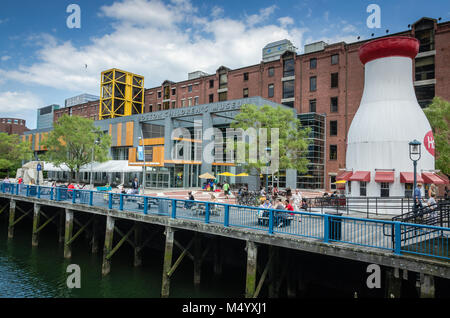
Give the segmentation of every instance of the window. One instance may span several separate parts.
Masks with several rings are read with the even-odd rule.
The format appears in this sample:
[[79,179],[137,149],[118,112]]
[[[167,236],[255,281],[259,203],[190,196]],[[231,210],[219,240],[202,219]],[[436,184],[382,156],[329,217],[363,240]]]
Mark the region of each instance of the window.
[[214,86],[214,80],[209,80],[209,88],[213,88]]
[[176,95],[176,88],[172,88],[172,95]]
[[188,92],[192,92],[192,85],[188,85]]
[[348,194],[351,194],[352,190],[351,189],[351,181],[348,181],[347,184]]
[[268,97],[273,97],[274,95],[274,84],[269,84],[268,87]]
[[429,57],[419,58],[415,59],[415,80],[418,81],[432,79],[436,78],[435,77],[435,65],[434,56],[427,56]]
[[333,112],[338,112],[338,97],[332,97],[330,100],[330,111]]
[[219,75],[219,89],[226,88],[227,86],[227,74],[225,73]]
[[336,176],[330,176],[330,189],[332,190],[336,190],[336,183],[335,185],[336,180]]
[[283,84],[283,99],[287,98],[291,98],[294,97],[294,80],[289,80],[291,81],[284,81]]
[[423,108],[427,107],[432,101],[435,95],[435,85],[434,84],[430,85],[416,86],[415,89],[416,97],[420,106]]
[[338,86],[338,73],[332,73],[331,76],[331,88],[337,88]]
[[198,97],[194,97],[194,105],[198,105],[199,103],[199,97],[197,96]]
[[381,185],[381,189],[380,196],[383,197],[389,197],[389,188],[390,184],[388,183],[382,182]]
[[310,61],[310,69],[316,69],[317,65],[317,58],[311,58]]
[[284,60],[283,71],[283,77],[294,76],[295,72],[295,66],[294,59],[292,58],[290,59],[288,59]]
[[158,91],[157,94],[158,98],[161,98],[162,94],[161,96],[161,91]]
[[172,108],[176,108],[176,104],[175,101],[171,101],[173,102],[171,104]]
[[405,197],[410,198],[412,198],[413,192],[413,184],[411,183],[405,183]]
[[209,94],[209,103],[215,102],[214,101],[214,94]]
[[161,103],[158,103],[158,111],[162,110],[161,105]]
[[268,75],[269,77],[273,77],[274,75],[274,67],[269,67],[268,70]]
[[360,196],[366,196],[367,188],[367,182],[361,181],[360,184]]
[[219,101],[226,101],[227,99],[227,92],[221,92],[223,93],[219,93]]
[[312,99],[314,100],[310,100],[309,103],[309,112],[316,112],[316,99]]
[[244,88],[243,91],[243,98],[245,98],[249,96],[248,88]]
[[316,91],[316,83],[317,85],[316,80],[317,80],[316,76],[312,76],[311,78],[310,76],[310,91]]
[[294,107],[294,102],[292,101],[288,102],[284,102],[281,104],[292,108]]
[[243,73],[243,79],[244,81],[248,81],[249,77],[249,73],[248,72],[244,72],[246,73]]
[[186,105],[186,100],[184,99],[182,99],[182,107],[185,107]]
[[330,145],[330,150],[329,159],[332,160],[337,160],[337,145]]
[[338,129],[337,125],[337,121],[335,119],[334,121],[330,121],[330,136],[337,136],[337,129]]
[[192,106],[192,98],[188,98],[188,106]]
[[335,54],[331,56],[331,63],[332,65],[340,63],[339,62],[339,55],[337,54]]

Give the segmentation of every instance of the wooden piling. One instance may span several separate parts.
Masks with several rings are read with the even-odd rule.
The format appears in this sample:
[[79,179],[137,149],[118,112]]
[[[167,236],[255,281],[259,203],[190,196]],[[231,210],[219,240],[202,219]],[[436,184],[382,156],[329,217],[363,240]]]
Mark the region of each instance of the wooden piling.
[[169,297],[170,287],[170,279],[169,272],[171,268],[172,262],[173,249],[174,241],[174,230],[170,227],[167,226],[165,231],[166,239],[164,257],[163,270],[162,277],[162,281],[161,298],[165,298]]
[[216,237],[215,242],[213,254],[214,256],[214,265],[213,267],[214,275],[219,276],[223,275],[222,274],[222,261],[220,251],[220,239]]
[[98,232],[97,234],[98,228],[98,219],[96,216],[93,221],[92,228],[92,233],[91,246],[91,250],[92,254],[97,254],[98,252]]
[[14,235],[14,225],[15,215],[16,205],[16,201],[11,199],[10,201],[9,218],[8,235],[8,239],[12,239]]
[[202,261],[201,257],[202,253],[201,248],[201,239],[199,234],[195,232],[194,247],[194,261],[193,259],[194,267],[194,286],[198,287],[200,285],[201,277],[201,269]]
[[435,298],[435,287],[434,276],[421,273],[420,273],[420,298]]
[[112,249],[113,245],[113,236],[115,223],[115,219],[111,216],[108,215],[107,218],[106,222],[105,239],[103,253],[102,274],[104,276],[110,273],[110,264],[111,263],[110,258],[107,257],[110,253]]
[[401,296],[401,292],[402,280],[400,277],[399,269],[397,268],[391,268],[386,270],[386,293],[387,293],[386,297],[389,298],[400,298]]
[[143,247],[141,246],[142,242],[142,224],[138,223],[136,223],[136,227],[134,233],[134,267],[138,267],[142,265],[142,257],[141,250]]
[[40,211],[41,207],[40,204],[34,203],[33,225],[32,232],[32,246],[38,246],[38,242],[39,234],[38,230],[39,226],[40,216]]
[[65,213],[65,225],[64,246],[64,258],[69,259],[71,258],[71,246],[69,242],[70,241],[72,237],[73,227],[74,214],[72,210],[66,208]]
[[246,287],[246,292],[245,294],[246,298],[252,298],[255,293],[256,284],[257,266],[257,247],[256,243],[251,241],[247,241],[246,245],[247,255],[247,264]]

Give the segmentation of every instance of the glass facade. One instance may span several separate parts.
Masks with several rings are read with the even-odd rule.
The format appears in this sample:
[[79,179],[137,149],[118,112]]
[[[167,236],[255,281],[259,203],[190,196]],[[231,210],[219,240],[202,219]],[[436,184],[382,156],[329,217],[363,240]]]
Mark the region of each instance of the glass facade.
[[303,127],[311,127],[311,132],[309,136],[310,143],[308,149],[308,155],[307,157],[309,161],[308,170],[304,175],[297,174],[297,188],[304,189],[325,189],[325,183],[324,177],[325,167],[325,117],[326,116],[314,113],[304,113],[306,114],[297,115]]

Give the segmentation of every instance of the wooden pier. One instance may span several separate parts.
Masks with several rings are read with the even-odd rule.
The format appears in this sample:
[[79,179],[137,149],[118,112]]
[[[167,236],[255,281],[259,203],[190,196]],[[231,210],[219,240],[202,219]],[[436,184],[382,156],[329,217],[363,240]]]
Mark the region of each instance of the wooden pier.
[[[113,269],[112,259],[115,254],[125,243],[134,249],[133,266],[142,266],[142,249],[152,243],[165,242],[160,248],[164,250],[161,292],[161,297],[169,297],[171,278],[180,264],[186,259],[193,262],[193,285],[200,285],[203,265],[206,260],[212,261],[214,274],[221,275],[225,256],[221,247],[221,238],[241,241],[246,255],[246,272],[243,290],[247,298],[258,297],[263,287],[267,287],[269,297],[276,297],[281,294],[297,298],[304,284],[306,275],[302,271],[302,264],[296,263],[296,252],[311,253],[371,264],[378,264],[385,272],[387,297],[400,297],[401,284],[411,272],[417,273],[419,296],[424,297],[435,297],[435,278],[450,279],[450,261],[407,254],[398,255],[386,250],[338,242],[325,242],[319,239],[276,233],[271,233],[235,226],[227,226],[213,222],[201,222],[197,220],[173,217],[166,215],[136,213],[136,212],[34,197],[27,197],[6,193],[0,193],[0,218],[8,223],[8,239],[13,239],[15,226],[25,218],[32,218],[32,245],[37,247],[39,243],[39,233],[51,223],[58,229],[55,237],[64,247],[64,258],[72,258],[72,243],[84,234],[92,253],[99,253],[99,243],[103,241],[103,252],[102,274],[107,276]],[[285,290],[279,293],[282,286]]]

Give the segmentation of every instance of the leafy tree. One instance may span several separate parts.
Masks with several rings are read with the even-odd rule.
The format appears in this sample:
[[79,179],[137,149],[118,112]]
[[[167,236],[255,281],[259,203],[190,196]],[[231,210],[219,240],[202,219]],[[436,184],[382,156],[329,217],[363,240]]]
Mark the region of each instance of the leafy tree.
[[[239,128],[245,131],[250,128],[254,128],[257,132],[259,128],[267,128],[267,146],[276,150],[276,145],[272,143],[271,128],[278,129],[279,141],[278,147],[279,169],[294,169],[301,173],[305,173],[309,162],[307,158],[309,140],[307,139],[310,132],[310,128],[302,128],[300,120],[295,117],[293,111],[279,107],[276,108],[266,105],[259,107],[247,104],[242,106],[239,114],[235,117],[231,127],[236,129]],[[267,157],[263,156],[258,156],[257,161],[252,163],[247,156],[245,165],[247,171],[254,169],[261,173],[267,162]],[[247,154],[251,146],[248,141],[243,141]],[[235,142],[235,149],[239,147],[238,142]]]
[[0,170],[9,175],[11,173],[16,171],[22,164],[22,159],[27,161],[32,159],[33,153],[31,149],[31,143],[22,141],[22,137],[15,134],[9,135],[6,133],[0,133]]
[[435,142],[435,148],[436,162],[435,160],[436,169],[440,170],[447,175],[450,175],[450,106],[450,102],[438,97],[435,97],[432,102],[424,111],[431,125]]
[[71,171],[69,179],[70,183],[73,172],[75,172],[79,181],[79,171],[82,166],[92,162],[92,152],[94,152],[94,161],[99,162],[103,162],[108,160],[108,154],[111,143],[111,137],[107,134],[103,133],[98,127],[94,126],[93,120],[77,116],[73,116],[63,115],[55,124],[53,129],[43,143],[43,146],[48,149],[44,156],[44,160],[51,162],[56,166],[66,165]]

